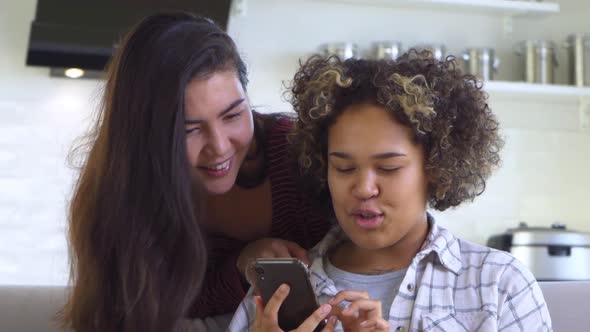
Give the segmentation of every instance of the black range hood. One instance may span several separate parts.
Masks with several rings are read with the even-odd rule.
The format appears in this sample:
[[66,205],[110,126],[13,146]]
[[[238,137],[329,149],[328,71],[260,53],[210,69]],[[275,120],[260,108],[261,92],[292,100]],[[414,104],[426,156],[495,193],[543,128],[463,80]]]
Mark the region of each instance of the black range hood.
[[125,0],[121,1],[105,0],[92,1],[72,0],[37,0],[36,16],[31,26],[26,62],[30,66],[38,66],[62,68],[79,68],[89,70],[103,70],[108,62],[120,38],[135,24],[143,17],[160,11],[183,10],[211,18],[224,29],[227,29],[231,0]]

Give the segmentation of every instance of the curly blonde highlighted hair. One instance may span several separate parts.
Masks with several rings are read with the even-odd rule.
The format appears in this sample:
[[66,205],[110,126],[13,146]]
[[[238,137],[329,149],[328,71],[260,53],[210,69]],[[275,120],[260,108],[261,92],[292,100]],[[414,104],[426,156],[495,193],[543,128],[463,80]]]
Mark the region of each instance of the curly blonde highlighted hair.
[[331,202],[327,185],[327,134],[330,127],[345,109],[353,104],[370,103],[383,106],[395,120],[413,129],[415,143],[423,145],[425,153],[425,170],[429,179],[428,202],[434,209],[443,210],[473,199],[485,190],[486,180],[500,163],[499,151],[504,144],[498,133],[498,122],[488,106],[481,82],[471,75],[463,75],[452,58],[444,61],[435,60],[427,51],[419,53],[413,50],[395,61],[354,59],[342,61],[336,57],[313,56],[302,64],[289,88],[290,99],[298,118],[290,137],[307,189],[318,197],[316,201],[328,208]]

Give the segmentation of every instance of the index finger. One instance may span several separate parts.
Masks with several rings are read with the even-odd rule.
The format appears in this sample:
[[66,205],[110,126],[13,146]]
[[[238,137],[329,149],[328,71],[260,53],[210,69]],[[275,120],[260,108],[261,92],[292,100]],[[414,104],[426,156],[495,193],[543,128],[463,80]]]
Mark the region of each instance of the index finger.
[[337,305],[344,301],[352,302],[358,300],[369,299],[369,297],[368,292],[364,291],[356,291],[349,290],[345,291],[340,291],[337,295],[328,302],[332,305]]
[[295,331],[299,332],[303,332],[312,331],[331,313],[332,307],[328,304],[324,304],[314,311],[311,316],[308,317]]
[[347,316],[357,313],[359,314],[359,317],[364,317],[367,319],[376,319],[381,318],[382,314],[382,306],[381,301],[377,300],[369,300],[363,299],[361,300],[357,300],[351,303],[349,307],[343,310],[343,314]]

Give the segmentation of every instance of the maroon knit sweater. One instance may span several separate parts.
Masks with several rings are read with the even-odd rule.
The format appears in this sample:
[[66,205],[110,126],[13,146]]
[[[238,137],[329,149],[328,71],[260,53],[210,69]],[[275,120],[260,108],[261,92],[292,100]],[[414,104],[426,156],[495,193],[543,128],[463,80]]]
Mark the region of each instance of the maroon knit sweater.
[[[269,237],[279,238],[295,242],[304,248],[309,249],[322,239],[330,227],[329,220],[311,209],[309,201],[299,189],[296,172],[289,154],[287,135],[292,127],[292,120],[287,117],[282,117],[273,124],[266,136],[268,165],[267,173],[270,181],[272,197],[272,225]],[[207,238],[210,249],[207,271],[201,291],[189,315],[194,318],[201,318],[235,311],[244,296],[246,291],[242,277],[236,267],[236,262],[241,250],[247,243],[230,238],[215,235]]]

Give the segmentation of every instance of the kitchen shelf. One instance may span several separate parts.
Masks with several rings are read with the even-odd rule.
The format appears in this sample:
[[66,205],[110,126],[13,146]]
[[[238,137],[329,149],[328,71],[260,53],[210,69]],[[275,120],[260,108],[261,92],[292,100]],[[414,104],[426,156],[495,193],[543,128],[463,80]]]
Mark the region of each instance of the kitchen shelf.
[[484,90],[493,95],[500,94],[504,95],[509,94],[516,96],[535,98],[546,100],[549,99],[557,99],[561,100],[570,99],[573,101],[577,101],[581,99],[590,99],[590,87],[579,87],[563,85],[543,84],[526,83],[522,82],[492,81],[484,82]]
[[579,129],[586,131],[590,130],[590,87],[580,87],[561,85],[538,84],[519,82],[493,81],[484,82],[484,89],[490,96],[493,102],[507,100],[522,102],[528,102],[552,104],[559,105],[557,109],[563,110],[564,109],[577,110],[579,119]]
[[491,12],[508,16],[540,16],[559,13],[560,7],[559,3],[549,2],[543,2],[516,0],[322,0],[323,2],[342,3],[388,7],[420,8],[431,9],[443,9],[482,12]]

